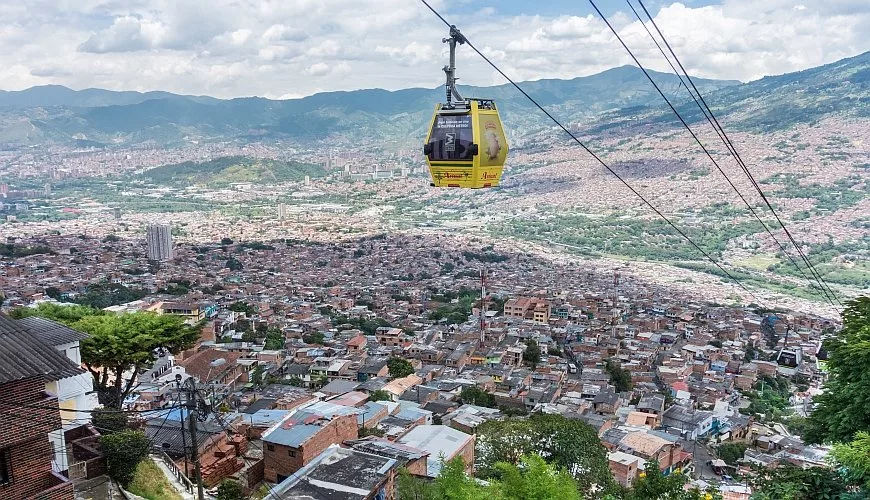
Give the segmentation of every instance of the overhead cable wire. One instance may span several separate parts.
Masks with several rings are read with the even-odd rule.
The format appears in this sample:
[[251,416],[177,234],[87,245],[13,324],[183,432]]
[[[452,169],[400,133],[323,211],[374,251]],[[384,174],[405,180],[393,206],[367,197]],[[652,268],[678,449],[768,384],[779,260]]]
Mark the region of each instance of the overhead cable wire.
[[[637,1],[654,27],[697,95],[706,110],[705,116],[709,113],[708,121],[712,120],[715,124],[711,123],[741,168],[774,216],[812,274],[841,307],[842,303],[828,283],[822,277],[785,225],[769,201],[735,147],[709,106],[703,96],[695,85],[693,80],[684,67],[676,54],[642,1]],[[641,22],[646,29],[645,23]],[[668,60],[670,65],[670,60],[665,56]],[[675,68],[671,65],[675,72]]]
[[[466,44],[535,106],[568,135],[610,173],[614,176],[634,194],[640,198],[653,212],[661,218],[675,231],[686,240],[708,260],[712,263],[723,273],[758,302],[763,302],[738,279],[730,273],[714,259],[683,231],[658,209],[653,205],[639,192],[589,148],[558,120],[484,54],[465,36]],[[454,27],[435,9],[425,0],[419,0],[448,27]]]
[[[600,11],[592,0],[590,2],[626,50],[679,119],[711,161],[744,203],[754,217],[762,226],[767,233],[775,242],[783,253],[794,266],[802,277],[807,280],[811,288],[818,288],[828,303],[836,310],[834,303],[823,283],[814,275],[815,281],[806,275],[801,267],[788,252],[782,243],[758,214],[755,209],[747,200],[720,166],[677,110],[671,103],[633,53],[622,40],[616,31]],[[680,85],[684,88],[708,122],[725,145],[728,151],[745,173],[745,169],[735,155],[732,147],[713,122],[707,112],[683,80],[683,78],[664,51],[664,50],[643,21],[630,0],[625,0],[628,5],[668,63],[680,81]]]

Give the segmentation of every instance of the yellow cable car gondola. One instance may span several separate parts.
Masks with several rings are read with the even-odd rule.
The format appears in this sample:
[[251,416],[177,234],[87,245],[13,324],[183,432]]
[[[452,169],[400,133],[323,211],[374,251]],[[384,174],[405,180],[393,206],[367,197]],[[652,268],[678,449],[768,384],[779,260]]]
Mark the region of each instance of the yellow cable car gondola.
[[471,98],[463,99],[455,87],[455,43],[465,44],[465,38],[455,27],[451,27],[450,36],[442,41],[449,43],[450,53],[450,64],[444,68],[447,77],[446,92],[446,104],[437,104],[423,150],[432,178],[432,187],[486,188],[499,185],[508,151],[508,145],[495,103],[489,99]]

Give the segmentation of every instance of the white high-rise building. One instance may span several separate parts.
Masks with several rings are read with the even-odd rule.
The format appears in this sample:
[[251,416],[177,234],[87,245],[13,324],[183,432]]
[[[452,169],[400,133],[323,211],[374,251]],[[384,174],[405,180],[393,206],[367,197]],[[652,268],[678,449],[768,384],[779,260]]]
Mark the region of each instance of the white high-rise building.
[[287,218],[287,208],[286,204],[282,203],[278,203],[277,207],[278,219],[279,220],[283,220]]
[[146,230],[147,252],[149,260],[161,261],[165,261],[173,259],[175,255],[171,231],[171,226],[159,224],[157,225],[149,225]]

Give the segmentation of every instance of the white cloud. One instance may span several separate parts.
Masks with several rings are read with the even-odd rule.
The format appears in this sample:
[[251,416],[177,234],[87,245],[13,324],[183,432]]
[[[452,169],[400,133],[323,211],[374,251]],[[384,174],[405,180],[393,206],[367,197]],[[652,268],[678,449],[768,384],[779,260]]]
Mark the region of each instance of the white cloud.
[[[421,86],[434,88],[443,82],[442,66],[446,63],[445,28],[422,4],[405,0],[80,0],[76,2],[0,0],[0,88],[16,89],[38,84],[57,83],[77,88],[94,87],[141,90],[158,89],[223,97],[248,95],[295,96],[326,90],[379,87],[393,89]],[[689,71],[704,77],[748,80],[823,64],[870,49],[870,3],[865,0],[836,0],[800,3],[789,0],[722,0],[722,4],[696,8],[671,2],[652,14]],[[505,16],[500,9],[485,8],[473,16],[453,16],[450,7],[466,0],[436,0],[433,5],[457,24],[472,42],[515,79],[573,78],[631,62],[600,18],[591,15]],[[645,65],[661,71],[669,68],[632,12],[612,14],[610,20]],[[485,85],[505,82],[465,45],[456,54],[462,83]]]
[[308,75],[315,76],[322,76],[328,74],[330,70],[330,66],[324,63],[320,62],[312,65],[306,68],[304,72]]

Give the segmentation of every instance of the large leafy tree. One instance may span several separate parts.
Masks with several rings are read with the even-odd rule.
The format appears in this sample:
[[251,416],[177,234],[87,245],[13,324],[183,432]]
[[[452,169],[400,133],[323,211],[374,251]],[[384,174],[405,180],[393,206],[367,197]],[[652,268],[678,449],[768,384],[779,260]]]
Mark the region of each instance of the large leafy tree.
[[137,374],[140,370],[150,367],[157,358],[160,348],[176,353],[193,345],[200,335],[200,328],[185,324],[183,317],[172,315],[160,315],[144,312],[130,314],[87,316],[74,323],[73,327],[88,334],[88,338],[81,341],[82,360],[94,378],[101,401],[104,405],[120,409],[123,401],[133,389]]
[[661,472],[658,462],[653,460],[647,462],[643,472],[634,480],[631,488],[624,491],[622,495],[605,497],[608,500],[618,498],[625,500],[646,500],[650,499],[667,500],[721,500],[722,496],[713,488],[703,493],[697,488],[685,489],[690,477],[677,473],[665,475]]
[[400,378],[405,377],[414,373],[413,365],[406,359],[395,357],[389,359],[387,364],[388,368],[389,376],[393,378]]
[[11,318],[22,319],[27,317],[36,316],[55,321],[64,325],[71,326],[84,317],[107,314],[104,311],[81,305],[62,305],[47,302],[39,304],[36,308],[28,307],[22,307],[14,309],[10,313]]
[[580,500],[581,497],[574,479],[567,471],[546,463],[544,459],[535,454],[521,457],[519,466],[507,463],[498,463],[495,468],[499,477],[493,484],[494,488],[498,493],[495,497],[507,500],[524,500],[528,499],[545,500]]
[[604,448],[601,444],[595,429],[582,421],[569,419],[559,415],[536,414],[526,419],[510,419],[499,421],[490,421],[480,425],[477,430],[475,469],[482,478],[498,477],[499,471],[496,464],[501,462],[519,465],[523,456],[536,454],[558,468],[567,470],[575,479],[581,492],[589,492],[596,488],[610,489],[614,485]]
[[843,471],[849,480],[860,486],[866,493],[870,493],[870,433],[861,431],[856,434],[856,439],[847,444],[835,444],[831,454],[836,464],[843,467]]
[[134,478],[139,463],[146,458],[151,447],[151,443],[146,435],[140,431],[126,430],[101,436],[100,441],[101,447],[105,456],[108,475],[119,482],[122,486],[127,487]]
[[618,362],[607,360],[605,366],[606,370],[610,377],[610,382],[614,385],[616,392],[625,392],[631,390],[632,387],[631,374],[627,369],[623,369]]
[[465,466],[460,456],[444,463],[439,476],[432,482],[427,482],[409,475],[406,470],[400,473],[397,491],[399,500],[524,500],[577,500],[581,498],[574,479],[567,472],[547,463],[537,455],[522,456],[519,465],[506,463],[495,464],[499,476],[486,484],[479,483],[465,474]]
[[845,498],[848,488],[847,483],[842,476],[833,470],[821,467],[813,467],[805,469],[789,464],[784,464],[774,468],[762,467],[755,467],[753,473],[750,477],[750,483],[753,488],[752,500],[798,500],[835,499]]
[[527,347],[523,354],[523,361],[533,369],[540,363],[541,359],[541,351],[539,345],[535,340],[530,339],[525,342]]
[[811,443],[837,442],[844,443],[851,442],[858,431],[870,431],[870,379],[867,369],[870,364],[870,297],[861,297],[846,303],[843,315],[843,327],[838,333],[825,340],[824,346],[829,356],[827,363],[829,378],[824,387],[824,393],[814,399],[818,406],[807,420],[807,427],[804,438]]

